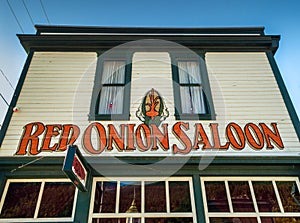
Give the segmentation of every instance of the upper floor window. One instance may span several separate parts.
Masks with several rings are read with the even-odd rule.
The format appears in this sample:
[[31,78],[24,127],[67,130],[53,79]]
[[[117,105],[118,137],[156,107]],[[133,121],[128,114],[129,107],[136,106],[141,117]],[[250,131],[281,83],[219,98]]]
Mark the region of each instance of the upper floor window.
[[109,61],[104,61],[103,63],[102,78],[101,82],[102,88],[99,93],[97,107],[97,114],[109,115],[110,114],[123,114],[123,106],[125,78],[125,71],[126,61],[111,60]]
[[[160,81],[170,81],[170,86],[173,79],[173,87],[175,114],[176,120],[207,120],[215,118],[213,105],[205,62],[204,59],[197,55],[184,55],[173,52],[169,52],[171,59],[166,66],[162,66],[161,61],[154,62],[156,58],[147,63],[140,62],[144,60],[149,60],[150,56],[143,54],[137,61],[134,68],[135,72],[132,78],[132,58],[134,51],[125,55],[126,53],[119,55],[100,56],[98,60],[94,87],[91,104],[89,120],[129,120],[130,116],[130,106],[134,106],[130,99],[131,85],[131,79],[136,80],[134,83],[140,86],[133,86],[133,94],[143,94],[140,89],[145,89],[144,93],[155,86],[162,86]],[[167,69],[172,67],[172,77],[165,73]],[[160,68],[162,73],[158,73]],[[170,88],[170,94],[173,91]],[[135,91],[136,88],[140,91]]]
[[129,120],[129,101],[130,89],[131,67],[131,58],[127,59],[124,55],[124,57],[115,57],[102,59],[102,58],[98,60],[94,87],[92,99],[90,116],[90,120],[119,120]]
[[175,102],[175,115],[177,120],[185,120],[214,119],[214,112],[211,94],[207,74],[205,63],[203,59],[183,57],[173,57],[172,67],[173,69],[173,78],[174,82],[173,87]]

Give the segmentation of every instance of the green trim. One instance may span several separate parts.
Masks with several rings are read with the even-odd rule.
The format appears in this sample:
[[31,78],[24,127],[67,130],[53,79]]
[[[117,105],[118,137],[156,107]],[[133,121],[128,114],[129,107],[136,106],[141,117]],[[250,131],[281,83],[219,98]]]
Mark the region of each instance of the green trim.
[[142,33],[140,34],[150,33],[155,34],[160,33],[189,34],[251,34],[264,35],[264,27],[209,27],[205,28],[189,27],[180,28],[164,27],[108,27],[86,26],[64,26],[34,25],[37,30],[36,36],[42,33]]
[[205,214],[203,201],[202,192],[201,184],[199,175],[198,174],[194,174],[193,177],[193,185],[195,202],[197,218],[197,222],[205,222]]
[[[100,48],[104,50],[110,49],[116,46],[133,41],[148,39],[164,40],[178,43],[191,49],[219,52],[264,52],[269,50],[275,53],[278,47],[280,36],[274,35],[270,36],[252,35],[201,35],[197,36],[193,35],[166,35],[168,34],[160,35],[149,35],[145,34],[135,35],[136,34],[129,35],[123,33],[119,35],[114,34],[102,35],[88,35],[84,34],[80,35],[66,35],[62,34],[38,35],[23,34],[18,36],[22,45],[26,51],[34,50],[43,51],[98,51]],[[150,48],[154,48],[151,46],[143,46],[143,50],[147,51]]]
[[28,56],[25,63],[21,74],[17,85],[12,99],[7,111],[2,127],[0,131],[0,148],[2,144],[7,130],[11,119],[13,114],[13,109],[16,105],[20,94],[30,65],[34,53],[35,52],[31,51]]
[[300,142],[300,122],[292,102],[280,72],[278,67],[274,58],[274,55],[270,52],[266,52],[267,57],[271,66],[272,70],[276,80],[282,96],[289,114],[294,127],[299,140]]
[[[199,164],[200,161],[203,162],[206,160],[212,165],[252,165],[260,164],[271,165],[275,164],[282,165],[300,165],[300,157],[295,155],[295,156],[230,156],[220,156],[212,157],[205,156],[192,157],[186,156],[162,157],[148,157],[150,156],[134,157],[130,156],[124,157],[110,157],[98,155],[96,156],[84,156],[87,164],[91,166],[95,164],[108,165],[116,165],[120,164],[120,162],[138,165],[145,165],[157,163],[162,161],[167,158],[168,160],[166,164],[176,165],[181,161],[185,161],[186,164],[189,165]],[[60,172],[64,161],[64,156],[48,156],[42,158],[38,156],[13,156],[9,157],[0,157],[0,170],[9,171],[13,168],[31,162],[31,164],[22,169],[30,169],[37,166],[40,168],[45,167],[46,170],[49,165],[60,165]]]

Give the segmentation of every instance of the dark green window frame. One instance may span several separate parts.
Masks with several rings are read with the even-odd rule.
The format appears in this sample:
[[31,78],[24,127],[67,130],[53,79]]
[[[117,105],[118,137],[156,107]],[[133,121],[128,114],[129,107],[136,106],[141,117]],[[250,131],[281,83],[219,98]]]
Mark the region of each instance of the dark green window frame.
[[[208,77],[208,74],[205,62],[205,53],[196,53],[200,56],[198,58],[193,55],[171,55],[172,67],[173,89],[174,96],[175,112],[175,116],[176,120],[215,120],[216,118],[212,97],[211,90]],[[184,86],[193,87],[202,87],[203,91],[204,101],[205,110],[206,112],[202,114],[188,114],[182,112],[182,100],[180,91],[180,87],[186,87]],[[201,78],[201,83],[180,83],[179,77],[179,73],[178,62],[181,61],[196,61],[199,63],[200,69],[199,67]]]
[[[94,83],[89,116],[89,121],[104,120],[129,120],[130,116],[130,87],[131,89],[130,83],[131,79],[132,61],[132,53],[127,53],[126,55],[121,53],[115,56],[113,55],[106,56],[102,56],[101,52],[98,53],[98,58]],[[109,87],[110,86],[124,86],[123,105],[123,109],[122,113],[118,114],[100,114],[98,113],[101,90],[105,87]],[[125,61],[125,78],[124,83],[120,84],[117,83],[113,84],[102,84],[102,77],[103,65],[105,61]]]

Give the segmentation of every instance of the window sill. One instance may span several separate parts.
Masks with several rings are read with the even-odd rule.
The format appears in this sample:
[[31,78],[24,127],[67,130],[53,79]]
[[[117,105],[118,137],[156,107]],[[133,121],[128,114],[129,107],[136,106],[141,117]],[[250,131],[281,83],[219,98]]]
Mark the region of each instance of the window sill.
[[128,121],[130,117],[130,115],[128,114],[91,114],[90,113],[88,121],[89,120],[90,121],[104,121],[121,120]]
[[177,121],[178,120],[215,120],[215,115],[209,114],[174,114],[174,115]]

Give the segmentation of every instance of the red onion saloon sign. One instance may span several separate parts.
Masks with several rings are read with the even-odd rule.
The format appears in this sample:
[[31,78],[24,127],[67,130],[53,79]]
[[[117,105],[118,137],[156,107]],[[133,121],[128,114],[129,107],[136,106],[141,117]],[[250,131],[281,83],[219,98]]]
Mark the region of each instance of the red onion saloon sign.
[[[242,150],[249,146],[252,149],[258,151],[264,148],[271,150],[275,148],[282,150],[284,147],[283,142],[278,128],[277,123],[249,123],[242,125],[232,122],[223,127],[216,123],[203,124],[200,122],[194,122],[180,121],[173,123],[162,123],[169,115],[168,111],[157,91],[151,89],[146,95],[141,105],[135,115],[144,123],[133,123],[103,124],[106,122],[92,122],[83,129],[74,124],[46,124],[39,122],[28,123],[23,129],[16,155],[37,155],[42,152],[56,152],[65,151],[68,145],[76,144],[80,144],[87,154],[102,154],[106,152],[114,151],[120,153],[127,151],[135,152],[148,152],[147,156],[160,150],[165,152],[168,151],[172,154],[188,154],[194,151],[221,150],[226,151],[230,149],[238,150]],[[220,140],[222,138],[227,140]]]

